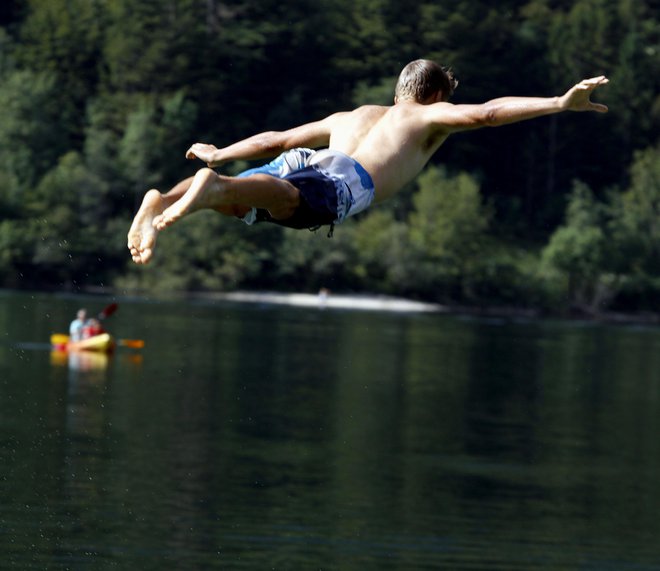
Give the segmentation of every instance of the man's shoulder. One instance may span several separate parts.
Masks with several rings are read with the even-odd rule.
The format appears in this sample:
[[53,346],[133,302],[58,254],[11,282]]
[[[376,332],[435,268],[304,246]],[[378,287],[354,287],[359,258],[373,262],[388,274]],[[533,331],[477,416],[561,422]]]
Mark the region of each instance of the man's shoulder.
[[378,121],[381,117],[385,115],[387,111],[391,107],[375,105],[363,105],[347,112],[340,112],[335,114],[329,118],[333,126],[341,129],[345,127],[353,128],[357,124],[372,124]]
[[358,107],[354,109],[352,113],[359,114],[382,114],[392,107],[390,106],[386,106],[370,104],[366,104]]
[[350,115],[350,121],[371,124],[378,122],[381,118],[387,114],[391,107],[378,105],[364,105],[355,109]]

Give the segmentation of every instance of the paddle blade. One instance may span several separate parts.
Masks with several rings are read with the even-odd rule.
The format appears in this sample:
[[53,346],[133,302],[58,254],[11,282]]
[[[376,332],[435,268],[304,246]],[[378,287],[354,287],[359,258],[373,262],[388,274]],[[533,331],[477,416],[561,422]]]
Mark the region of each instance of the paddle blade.
[[52,334],[50,337],[50,341],[52,345],[65,345],[67,344],[69,340],[69,336],[65,334],[61,334],[57,333],[56,334]]
[[121,346],[125,346],[131,348],[137,348],[135,349],[143,348],[145,344],[144,340],[138,339],[119,339],[117,343]]
[[112,303],[107,306],[100,312],[98,316],[99,320],[102,320],[110,316],[115,313],[118,308],[118,304],[116,303]]

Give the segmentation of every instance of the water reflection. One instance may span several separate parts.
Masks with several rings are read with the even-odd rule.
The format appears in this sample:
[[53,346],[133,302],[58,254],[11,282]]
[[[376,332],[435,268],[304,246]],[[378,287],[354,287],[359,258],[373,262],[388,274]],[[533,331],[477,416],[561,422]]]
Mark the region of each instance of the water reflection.
[[[50,352],[50,361],[52,366],[66,366],[71,370],[79,373],[102,373],[108,366],[112,355],[104,352],[86,351],[77,351],[71,352],[56,350]],[[97,377],[102,378],[103,374],[87,375],[90,377]]]
[[61,569],[400,569],[660,569],[657,475],[660,466],[659,425],[660,331],[558,323],[465,320],[438,316],[279,309],[207,304],[161,305],[134,302],[130,325],[145,324],[134,334],[148,340],[141,362],[133,362],[120,350],[102,366],[53,364],[48,354],[4,352],[2,361],[7,380],[0,381],[0,476],[6,484],[0,493],[4,507],[0,545],[15,567]]

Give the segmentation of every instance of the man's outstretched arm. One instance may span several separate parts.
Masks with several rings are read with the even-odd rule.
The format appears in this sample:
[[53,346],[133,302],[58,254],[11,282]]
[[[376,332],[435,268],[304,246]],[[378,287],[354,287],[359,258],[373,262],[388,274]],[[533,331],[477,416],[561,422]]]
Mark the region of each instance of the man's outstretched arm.
[[596,88],[609,82],[605,75],[583,80],[567,91],[564,95],[555,97],[507,97],[497,98],[480,105],[453,105],[446,103],[438,103],[434,105],[432,122],[448,133],[488,126],[499,126],[565,111],[592,111],[604,113],[608,110],[605,105],[592,102],[590,98],[591,94]]
[[235,160],[254,160],[274,157],[286,150],[298,147],[306,147],[315,148],[329,145],[331,129],[336,119],[343,113],[337,113],[319,121],[310,123],[285,131],[274,131],[264,132],[247,138],[222,148],[218,148],[213,145],[202,143],[196,143],[191,146],[186,153],[186,157],[190,159],[197,158],[207,163],[208,167],[217,167],[224,163]]

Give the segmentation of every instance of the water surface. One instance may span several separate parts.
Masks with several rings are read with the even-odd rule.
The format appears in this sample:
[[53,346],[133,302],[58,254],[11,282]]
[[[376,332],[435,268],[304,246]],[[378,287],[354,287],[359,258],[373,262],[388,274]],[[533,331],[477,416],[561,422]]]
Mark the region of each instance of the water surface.
[[46,343],[50,333],[63,330],[79,305],[95,312],[114,299],[0,292],[0,523],[1,569],[91,570],[314,569],[369,570],[453,569],[460,570],[660,570],[660,329],[580,323],[474,319],[433,314],[284,308],[270,305],[180,301],[119,300],[120,310],[106,323],[118,337],[145,339],[146,347],[138,353],[121,347],[108,359],[64,361],[51,355]]

